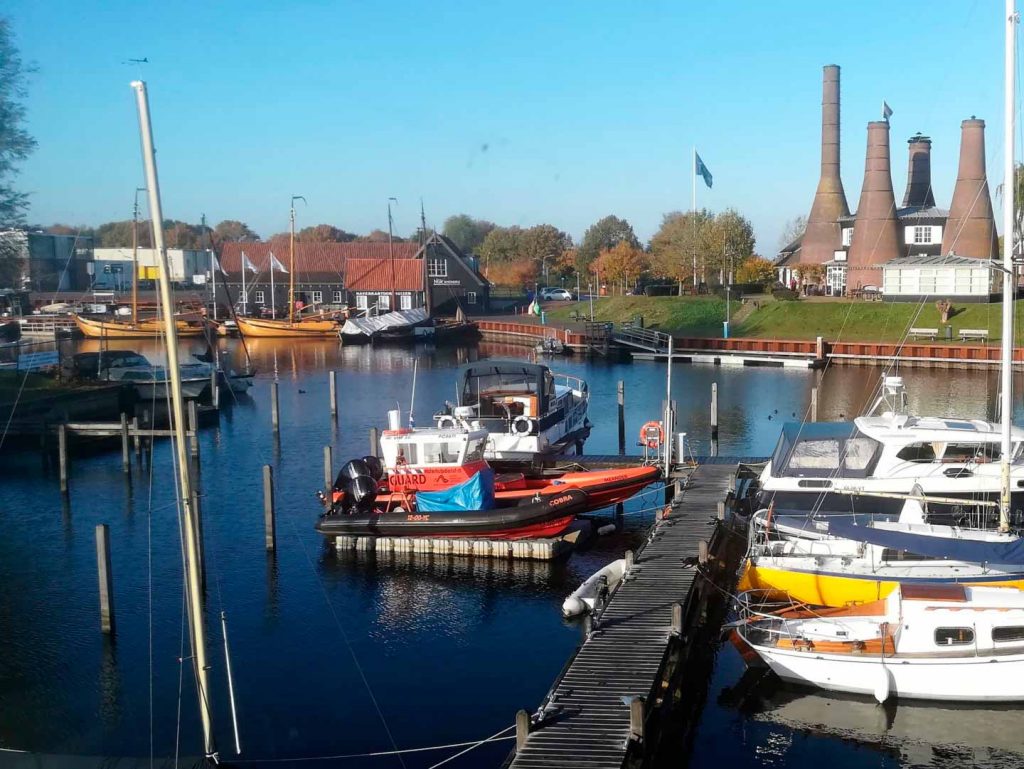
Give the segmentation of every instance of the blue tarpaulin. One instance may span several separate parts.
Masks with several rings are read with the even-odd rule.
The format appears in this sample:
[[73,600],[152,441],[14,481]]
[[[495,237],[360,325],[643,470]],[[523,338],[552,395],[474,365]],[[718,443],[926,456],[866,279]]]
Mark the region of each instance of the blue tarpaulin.
[[417,512],[437,512],[487,510],[494,508],[494,471],[488,468],[477,473],[464,482],[444,490],[431,492],[421,491],[416,493]]

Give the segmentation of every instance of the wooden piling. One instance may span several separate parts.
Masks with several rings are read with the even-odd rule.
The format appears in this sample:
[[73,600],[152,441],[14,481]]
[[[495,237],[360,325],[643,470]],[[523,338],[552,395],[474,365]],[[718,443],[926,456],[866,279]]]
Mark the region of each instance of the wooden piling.
[[677,637],[681,637],[683,633],[683,605],[679,602],[672,603],[671,628],[671,633]]
[[530,730],[530,717],[526,710],[521,709],[517,711],[515,718],[516,736],[516,752],[521,751],[525,746]]
[[108,524],[100,524],[95,527],[96,550],[99,588],[100,622],[102,632],[113,635],[115,627],[115,617],[113,599],[113,581],[112,576]]
[[325,494],[330,497],[333,486],[333,454],[331,445],[325,445],[323,450],[324,468],[324,476]]
[[630,739],[638,743],[643,741],[644,735],[645,699],[640,696],[636,696],[630,702]]
[[818,387],[813,387],[811,391],[810,410],[810,422],[817,422],[818,406]]
[[337,419],[337,393],[336,372],[332,370],[329,372],[330,410],[330,415],[332,419]]
[[627,571],[633,567],[635,560],[634,550],[627,550],[624,555],[625,565],[625,570]]
[[[148,409],[143,409],[142,416],[142,425],[147,429],[152,429],[152,421],[150,417],[150,413]],[[145,438],[145,446],[148,447],[152,445],[152,437]]]
[[369,433],[370,455],[376,457],[380,457],[379,431],[377,427],[371,427]]
[[136,415],[132,420],[131,427],[133,434],[133,447],[137,458],[141,456],[141,439],[139,433],[139,419]]
[[65,423],[58,426],[58,457],[60,484],[60,489],[63,494],[68,494],[68,459],[67,432]]
[[276,551],[276,533],[273,470],[270,465],[263,465],[263,474],[264,512],[265,534],[265,545],[267,551],[272,552]]
[[273,432],[279,432],[279,407],[278,386],[278,382],[271,382],[271,419]]
[[122,412],[120,416],[120,428],[122,455],[122,469],[124,473],[129,473],[131,468],[130,461],[130,450],[129,429],[127,417],[126,413]]
[[210,384],[211,390],[211,404],[214,409],[219,409],[220,391],[217,366],[213,365],[211,368],[211,380]]
[[620,455],[624,455],[626,447],[625,420],[624,411],[625,396],[624,385],[624,380],[619,380],[617,384],[618,422],[618,446]]
[[716,514],[717,520],[721,521],[725,521],[726,511],[726,505],[724,501],[719,501],[717,504],[717,509]]
[[718,408],[718,388],[717,383],[712,383],[711,388],[711,437],[717,440],[719,431]]
[[708,542],[704,540],[700,540],[698,543],[698,563],[703,566],[707,564],[709,557],[709,553]]
[[189,400],[188,405],[188,427],[190,434],[189,439],[191,456],[195,458],[199,457],[199,444],[198,413],[195,400]]

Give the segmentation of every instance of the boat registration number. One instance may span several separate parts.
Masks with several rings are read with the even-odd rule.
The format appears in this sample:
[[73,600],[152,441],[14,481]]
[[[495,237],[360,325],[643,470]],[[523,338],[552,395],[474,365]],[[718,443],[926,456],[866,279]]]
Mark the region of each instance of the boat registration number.
[[430,520],[430,514],[408,514],[407,517],[407,521],[412,522],[426,522]]

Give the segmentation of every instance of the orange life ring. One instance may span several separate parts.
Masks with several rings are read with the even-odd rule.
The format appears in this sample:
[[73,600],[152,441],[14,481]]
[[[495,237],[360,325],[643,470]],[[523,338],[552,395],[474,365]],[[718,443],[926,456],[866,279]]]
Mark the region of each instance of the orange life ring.
[[661,421],[648,421],[640,428],[640,444],[645,446],[650,449],[656,449],[660,447],[664,440],[664,433]]

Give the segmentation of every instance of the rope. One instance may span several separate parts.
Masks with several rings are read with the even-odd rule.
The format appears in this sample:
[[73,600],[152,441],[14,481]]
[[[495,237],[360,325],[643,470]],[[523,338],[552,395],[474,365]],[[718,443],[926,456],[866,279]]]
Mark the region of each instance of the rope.
[[[343,754],[289,758],[251,759],[235,759],[230,763],[237,764],[263,764],[307,762],[395,756],[466,747],[470,750],[489,742],[494,742],[514,739],[516,735],[499,736],[515,727],[510,726],[483,740],[454,743],[442,745],[349,754]],[[464,750],[429,768],[432,769],[469,751]]]

